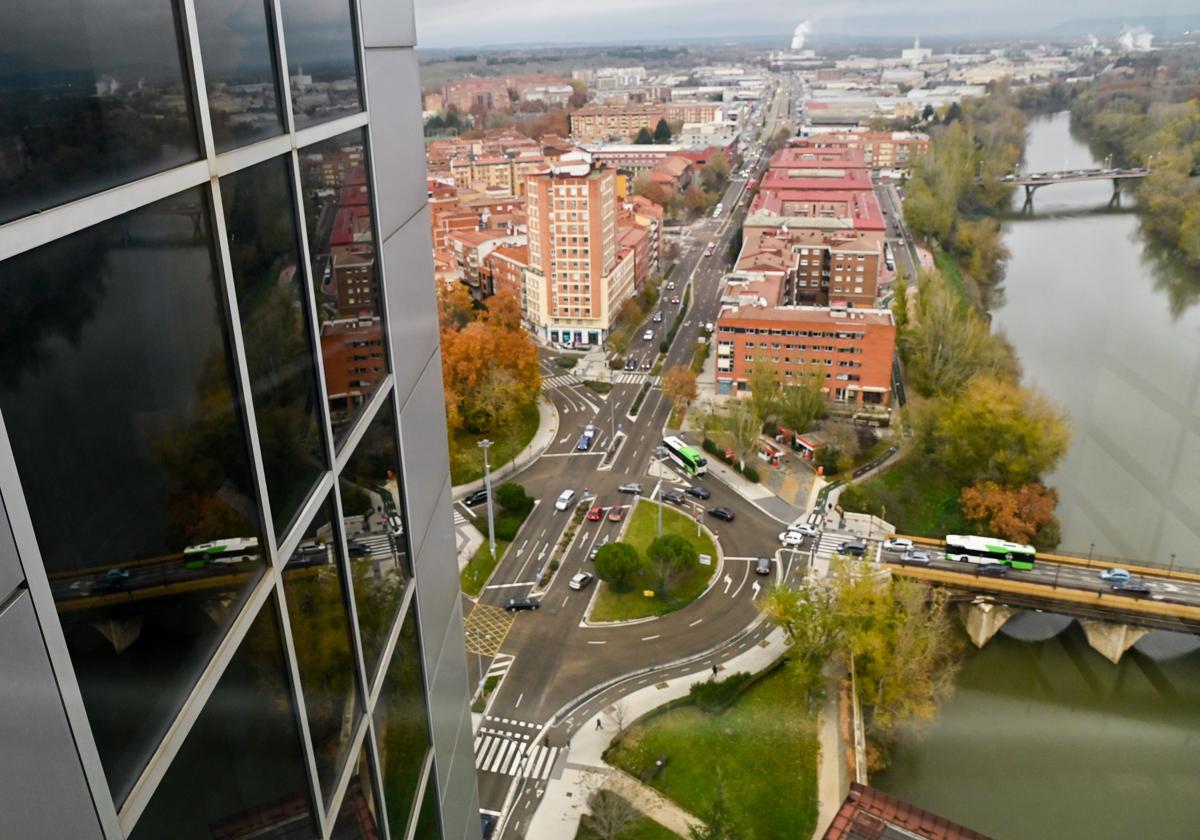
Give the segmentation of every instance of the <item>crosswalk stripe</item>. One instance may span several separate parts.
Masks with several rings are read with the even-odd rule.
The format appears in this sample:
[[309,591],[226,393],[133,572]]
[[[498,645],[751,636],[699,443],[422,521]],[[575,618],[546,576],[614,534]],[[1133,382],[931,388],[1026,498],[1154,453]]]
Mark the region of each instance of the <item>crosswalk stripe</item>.
[[500,739],[489,736],[485,736],[483,747],[476,751],[476,765],[477,769],[482,769],[490,758],[490,754],[495,748]]
[[490,772],[496,772],[515,743],[506,739],[501,739],[501,745],[494,759],[486,769]]
[[549,749],[543,772],[540,777],[543,780],[547,780],[554,765],[555,759],[559,748],[553,747]]
[[510,774],[516,771],[520,767],[521,759],[524,754],[527,744],[521,743],[511,752],[510,760],[504,763],[499,771],[503,774]]

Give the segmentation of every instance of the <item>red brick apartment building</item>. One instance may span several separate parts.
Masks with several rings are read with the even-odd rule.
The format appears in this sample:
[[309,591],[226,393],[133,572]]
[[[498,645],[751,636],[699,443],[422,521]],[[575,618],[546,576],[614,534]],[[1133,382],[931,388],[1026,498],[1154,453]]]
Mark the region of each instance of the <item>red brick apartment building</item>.
[[[765,296],[755,299],[756,280],[748,282],[742,290],[738,304],[723,308],[716,321],[716,393],[727,394],[745,390],[748,369],[762,358],[774,366],[784,384],[814,368],[824,372],[826,397],[838,403],[888,405],[891,399],[891,376],[895,342],[895,325],[888,310],[863,310],[801,306],[776,306],[768,304]],[[762,290],[771,295],[770,282]]]
[[928,150],[929,138],[926,134],[915,132],[862,131],[840,133],[818,134],[807,137],[793,138],[790,142],[791,147],[811,151],[824,151],[840,149],[858,150],[862,152],[866,166],[873,169],[906,168],[914,160]]
[[779,296],[771,298],[771,303],[872,308],[877,298],[880,272],[883,261],[884,236],[882,232],[791,227],[786,221],[778,225],[762,224],[757,223],[743,227],[743,245],[735,265],[736,272],[780,278]]
[[381,324],[378,317],[326,321],[321,326],[321,349],[324,362],[326,386],[333,410],[347,408],[360,403],[375,390],[377,384],[386,374]]
[[571,135],[578,142],[589,142],[603,140],[614,136],[632,139],[643,127],[653,132],[659,121],[689,123],[708,123],[721,121],[721,103],[705,102],[674,102],[622,105],[606,105],[590,104],[570,114]]

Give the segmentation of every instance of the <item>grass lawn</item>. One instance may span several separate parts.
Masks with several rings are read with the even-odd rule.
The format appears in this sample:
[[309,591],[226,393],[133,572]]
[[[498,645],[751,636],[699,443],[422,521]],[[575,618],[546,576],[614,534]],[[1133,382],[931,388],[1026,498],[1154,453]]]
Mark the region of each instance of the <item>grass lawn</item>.
[[[679,840],[679,836],[670,831],[658,823],[646,817],[642,816],[635,820],[618,835],[618,840]],[[602,840],[598,835],[583,828],[582,823],[575,836],[575,840]]]
[[815,717],[808,715],[799,699],[803,691],[793,663],[787,663],[748,690],[727,712],[713,715],[689,705],[677,708],[632,725],[621,746],[611,749],[605,759],[638,777],[659,757],[668,756],[668,765],[651,784],[688,811],[703,818],[715,796],[718,770],[723,780],[726,809],[740,836],[763,838],[799,838],[811,836],[816,824],[818,751]]
[[[663,534],[679,534],[695,547],[698,553],[714,557],[714,563],[710,566],[697,565],[682,579],[675,582],[664,598],[661,592],[651,599],[643,596],[643,590],[659,590],[658,571],[654,569],[649,570],[636,580],[629,591],[616,592],[607,584],[602,584],[590,616],[592,621],[618,621],[665,614],[680,609],[695,600],[705,589],[716,568],[716,551],[711,539],[703,531],[697,538],[695,522],[688,516],[664,504],[663,517]],[[642,500],[635,508],[623,541],[631,545],[644,557],[649,545],[657,535],[657,504]]]
[[472,597],[477,596],[506,550],[510,543],[497,539],[496,546],[498,557],[492,558],[486,539],[460,574],[460,583],[462,591]]
[[867,501],[865,512],[874,513],[893,523],[899,532],[919,536],[943,537],[947,533],[969,533],[970,529],[963,518],[959,502],[960,487],[958,483],[919,457],[909,454],[885,472],[859,486]]
[[451,434],[449,440],[450,464],[452,484],[457,486],[483,477],[483,453],[476,443],[488,436],[495,442],[490,451],[489,458],[492,472],[510,461],[530,443],[538,428],[539,414],[537,403],[535,401],[521,407],[511,425],[490,435],[476,435],[462,428]]

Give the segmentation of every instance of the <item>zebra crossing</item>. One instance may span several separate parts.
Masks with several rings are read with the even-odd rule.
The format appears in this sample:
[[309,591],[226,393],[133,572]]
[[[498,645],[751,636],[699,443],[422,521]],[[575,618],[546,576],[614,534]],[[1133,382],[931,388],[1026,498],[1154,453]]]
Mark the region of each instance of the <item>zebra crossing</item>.
[[542,381],[543,387],[558,388],[578,384],[582,381],[572,374],[564,374],[550,377],[544,377]]
[[529,743],[531,735],[481,727],[474,743],[476,760],[475,765],[479,771],[537,780],[548,780],[561,748]]
[[[851,540],[860,539],[856,534],[843,531],[821,531],[815,554],[813,568],[820,575],[828,575],[832,559],[838,555],[838,548],[844,543]],[[876,540],[864,540],[868,545],[867,558],[875,558],[876,550]]]
[[506,674],[515,659],[514,655],[498,653],[492,660],[487,670],[486,677],[495,677],[499,680]]
[[612,379],[615,384],[640,384],[648,378],[648,374],[640,372],[620,372],[613,374]]
[[380,557],[388,558],[393,555],[393,548],[388,534],[384,533],[374,533],[367,535],[352,535],[349,539],[366,547],[372,555]]
[[453,509],[453,522],[455,526],[458,526],[466,524],[468,520],[464,514],[455,506]]

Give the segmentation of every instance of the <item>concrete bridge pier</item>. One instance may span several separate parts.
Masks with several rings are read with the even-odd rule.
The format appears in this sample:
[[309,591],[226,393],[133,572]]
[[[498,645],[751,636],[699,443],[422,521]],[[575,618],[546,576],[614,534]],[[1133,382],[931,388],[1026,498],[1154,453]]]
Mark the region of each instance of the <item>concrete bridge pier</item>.
[[1079,619],[1091,647],[1116,665],[1124,653],[1142,638],[1152,631],[1148,628],[1132,626],[1128,624],[1086,619]]
[[1018,610],[1007,606],[986,602],[981,603],[962,603],[958,605],[961,620],[971,640],[978,648],[982,648]]

